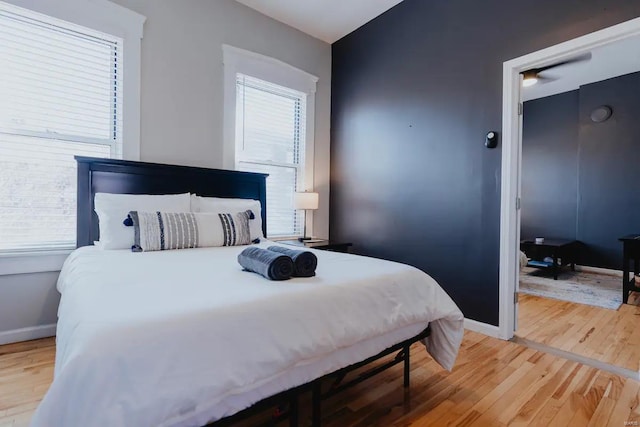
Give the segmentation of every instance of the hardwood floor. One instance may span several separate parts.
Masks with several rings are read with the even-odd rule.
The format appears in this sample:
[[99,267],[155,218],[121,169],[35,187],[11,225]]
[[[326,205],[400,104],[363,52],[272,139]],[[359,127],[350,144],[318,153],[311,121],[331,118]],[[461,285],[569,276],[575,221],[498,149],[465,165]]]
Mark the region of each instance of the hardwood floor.
[[528,340],[636,372],[640,372],[640,309],[636,292],[630,298],[631,304],[624,304],[617,310],[612,310],[524,294],[520,294],[517,336]]
[[33,412],[52,381],[55,350],[55,342],[53,338],[38,340],[0,346],[0,427],[17,426],[27,426]]
[[[640,383],[564,359],[472,332],[466,332],[461,351],[453,372],[447,373],[429,358],[421,345],[417,344],[412,347],[412,380],[410,392],[406,394],[402,387],[402,369],[400,365],[330,400],[323,405],[323,425],[330,427],[361,426],[413,426],[420,427],[449,425],[470,426],[493,426],[518,425],[541,426],[624,426],[626,422],[633,424],[640,419]],[[35,408],[45,392],[52,378],[55,347],[53,338],[24,343],[0,346],[0,426],[26,426]],[[307,426],[309,414],[308,405],[303,404],[301,411]]]

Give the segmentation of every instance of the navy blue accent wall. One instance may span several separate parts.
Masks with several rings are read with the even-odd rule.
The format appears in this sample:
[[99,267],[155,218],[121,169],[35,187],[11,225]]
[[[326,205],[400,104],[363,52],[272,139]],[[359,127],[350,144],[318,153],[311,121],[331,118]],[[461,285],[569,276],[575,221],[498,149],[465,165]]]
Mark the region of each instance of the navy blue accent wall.
[[536,237],[576,239],[578,199],[579,90],[525,102],[523,119],[521,233],[522,239],[532,239]]
[[539,0],[532,2],[505,0],[406,0],[333,45],[332,70],[331,210],[331,238],[352,241],[356,252],[412,264],[432,275],[454,299],[468,318],[498,325],[499,218],[500,214],[500,148],[489,150],[483,146],[486,131],[501,129],[502,62],[614,24],[640,16],[640,0]]

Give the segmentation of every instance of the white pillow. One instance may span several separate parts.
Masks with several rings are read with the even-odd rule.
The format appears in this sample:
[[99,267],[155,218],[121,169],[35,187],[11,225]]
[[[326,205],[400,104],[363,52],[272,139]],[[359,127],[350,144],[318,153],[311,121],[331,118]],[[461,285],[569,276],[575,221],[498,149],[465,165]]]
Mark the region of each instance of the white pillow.
[[98,216],[100,237],[98,247],[102,249],[130,249],[134,244],[134,232],[132,227],[126,227],[123,223],[130,211],[154,211],[177,212],[190,212],[190,193],[170,195],[151,195],[95,193],[94,208]]
[[236,212],[250,210],[254,213],[255,218],[249,221],[250,225],[251,240],[260,239],[264,238],[262,227],[261,204],[259,200],[250,199],[228,198],[206,197],[198,196],[192,193],[191,198],[191,212],[202,212],[221,213]]

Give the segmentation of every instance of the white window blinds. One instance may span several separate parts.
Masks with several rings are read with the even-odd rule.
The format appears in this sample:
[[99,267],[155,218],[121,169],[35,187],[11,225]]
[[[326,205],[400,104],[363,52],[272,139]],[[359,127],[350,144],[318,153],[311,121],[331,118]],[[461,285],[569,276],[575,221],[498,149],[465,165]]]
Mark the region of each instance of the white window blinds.
[[32,250],[74,247],[76,231],[76,167],[74,155],[122,158],[122,59],[120,55],[122,40],[108,35],[0,2],[0,122],[0,251]]
[[267,184],[267,230],[270,237],[302,235],[305,217],[303,211],[296,211],[293,207],[293,196],[297,190],[302,191],[304,179],[306,120],[306,94],[239,73],[236,79],[236,165],[239,170],[254,172],[268,173]]

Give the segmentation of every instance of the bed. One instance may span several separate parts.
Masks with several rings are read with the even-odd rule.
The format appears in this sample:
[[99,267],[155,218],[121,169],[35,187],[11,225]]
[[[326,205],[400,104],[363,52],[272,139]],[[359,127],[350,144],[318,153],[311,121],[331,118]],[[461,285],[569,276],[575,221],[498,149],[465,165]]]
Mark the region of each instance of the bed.
[[[100,233],[93,209],[95,192],[150,194],[192,192],[207,196],[255,199],[262,202],[262,228],[266,232],[266,175],[114,160],[78,158],[78,247],[65,262],[57,286],[61,293],[54,381],[33,417],[32,426],[199,426],[227,421],[274,398],[286,398],[291,404],[290,425],[297,425],[296,402],[298,393],[311,390],[314,395],[313,425],[320,425],[320,380],[400,349],[396,362],[405,362],[405,383],[408,387],[408,345],[422,339],[429,353],[446,369],[452,369],[462,337],[463,314],[434,280],[419,270],[402,264],[342,253],[313,251],[319,259],[316,277],[274,283],[241,269],[234,260],[243,247],[236,246],[137,253],[126,250],[102,250],[92,245]],[[266,247],[274,242],[262,241],[258,246]]]

